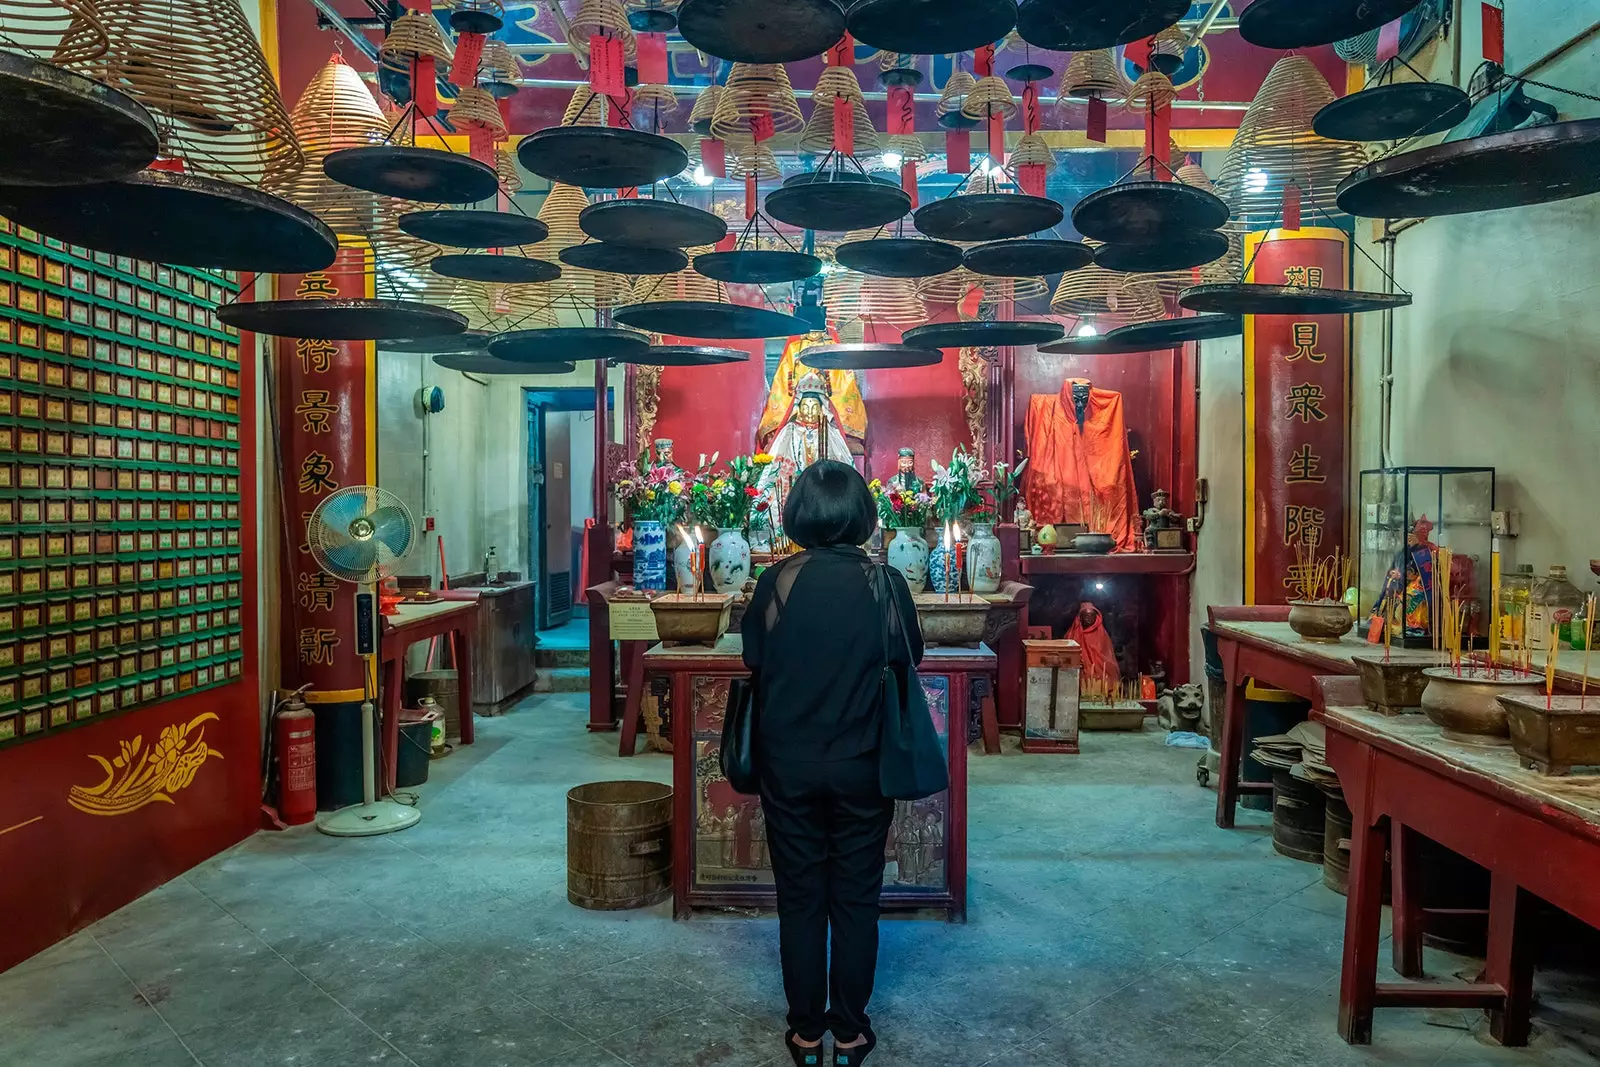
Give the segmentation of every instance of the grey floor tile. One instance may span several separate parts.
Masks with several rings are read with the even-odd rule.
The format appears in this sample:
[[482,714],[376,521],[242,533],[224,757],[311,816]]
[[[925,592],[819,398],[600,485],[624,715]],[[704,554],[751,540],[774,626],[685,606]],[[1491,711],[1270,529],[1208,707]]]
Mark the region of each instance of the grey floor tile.
[[705,1010],[711,1002],[705,995],[629,961],[612,967],[574,977],[557,976],[524,986],[519,993],[535,1005],[590,1039],[601,1039],[636,1025],[647,1023],[678,1010]]
[[255,1013],[190,1032],[182,1039],[206,1067],[265,1067],[272,1064],[298,1067],[343,1057],[374,1047],[377,1035],[329,997],[323,997],[281,1012],[266,1004]]
[[475,1067],[530,1067],[587,1045],[585,1037],[524,1001],[509,997],[501,1001],[464,1012],[434,1010],[425,1000],[412,1002],[409,1012],[397,1012],[377,1029],[385,1039],[419,1067],[455,1067],[460,1064]]
[[131,1049],[120,1049],[114,1052],[83,1054],[72,1048],[64,1048],[51,1052],[45,1052],[41,1057],[27,1061],[28,1067],[197,1067],[198,1062],[189,1050],[174,1036],[164,1041],[159,1041]]
[[1209,1067],[1227,1048],[1192,1033],[1114,1011],[1093,1007],[1040,1035],[1023,1046],[1025,1054],[1073,1067]]
[[708,1010],[685,1009],[620,1032],[598,1042],[603,1048],[631,1064],[653,1067],[761,1067],[783,1053],[783,1033],[727,1009],[712,1008]]

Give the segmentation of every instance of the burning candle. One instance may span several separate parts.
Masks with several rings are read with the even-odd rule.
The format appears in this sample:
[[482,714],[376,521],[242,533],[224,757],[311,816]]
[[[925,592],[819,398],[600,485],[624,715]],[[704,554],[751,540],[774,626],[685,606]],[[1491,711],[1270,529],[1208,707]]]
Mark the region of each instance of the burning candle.
[[696,525],[695,534],[697,543],[693,555],[695,567],[695,595],[699,600],[702,584],[702,577],[706,563],[706,554],[707,550],[701,529]]
[[943,560],[944,574],[944,596],[947,601],[949,597],[950,579],[950,569],[953,556],[953,550],[951,524],[946,522],[943,532],[943,546],[945,555]]

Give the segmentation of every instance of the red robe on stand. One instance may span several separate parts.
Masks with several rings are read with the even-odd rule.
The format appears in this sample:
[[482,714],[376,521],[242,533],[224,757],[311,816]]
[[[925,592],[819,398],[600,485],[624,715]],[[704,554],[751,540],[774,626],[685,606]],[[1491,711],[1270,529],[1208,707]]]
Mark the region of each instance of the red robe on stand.
[[[1139,551],[1139,512],[1123,411],[1123,395],[1116,391],[1092,387],[1085,379],[1067,379],[1058,395],[1035,395],[1030,398],[1025,428],[1029,460],[1024,479],[1025,500],[1036,524],[1083,523],[1116,539],[1115,552]],[[1074,386],[1087,387],[1081,425]]]
[[1093,604],[1083,603],[1066,635],[1067,639],[1077,642],[1081,650],[1083,663],[1082,676],[1083,680],[1097,679],[1113,690],[1120,684],[1120,670],[1113,645],[1105,628],[1101,612]]

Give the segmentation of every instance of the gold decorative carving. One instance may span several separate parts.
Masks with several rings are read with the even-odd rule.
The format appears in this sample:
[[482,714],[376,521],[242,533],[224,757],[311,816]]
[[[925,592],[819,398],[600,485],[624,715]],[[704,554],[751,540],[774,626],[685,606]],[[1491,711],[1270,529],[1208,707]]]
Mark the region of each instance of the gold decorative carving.
[[658,416],[660,382],[663,368],[656,366],[635,366],[634,371],[634,413],[637,427],[636,452],[641,453],[649,449],[653,440],[654,427]]
[[963,383],[964,408],[973,449],[978,458],[977,462],[981,466],[984,461],[987,418],[989,405],[989,359],[985,359],[985,352],[992,358],[995,350],[966,347],[959,350],[958,365]]
[[174,803],[171,795],[191,784],[202,765],[211,757],[222,758],[222,753],[206,744],[203,723],[220,718],[216,713],[201,713],[184,725],[175,723],[163,728],[157,742],[146,748],[141,734],[120,743],[120,753],[109,760],[97,755],[89,756],[106,771],[106,780],[92,787],[74,786],[69,788],[68,803],[90,815],[112,816],[129,814],[151,803]]

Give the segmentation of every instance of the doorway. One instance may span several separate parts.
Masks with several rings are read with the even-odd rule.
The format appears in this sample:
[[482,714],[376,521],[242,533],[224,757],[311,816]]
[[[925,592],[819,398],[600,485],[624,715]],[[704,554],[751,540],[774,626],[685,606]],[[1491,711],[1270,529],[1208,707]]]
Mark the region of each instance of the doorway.
[[[595,389],[577,388],[525,389],[528,450],[528,569],[536,584],[536,623],[540,631],[571,625],[575,615],[587,615],[579,587],[582,537],[587,521],[594,517],[593,498]],[[607,390],[608,411],[615,405],[612,390]]]

